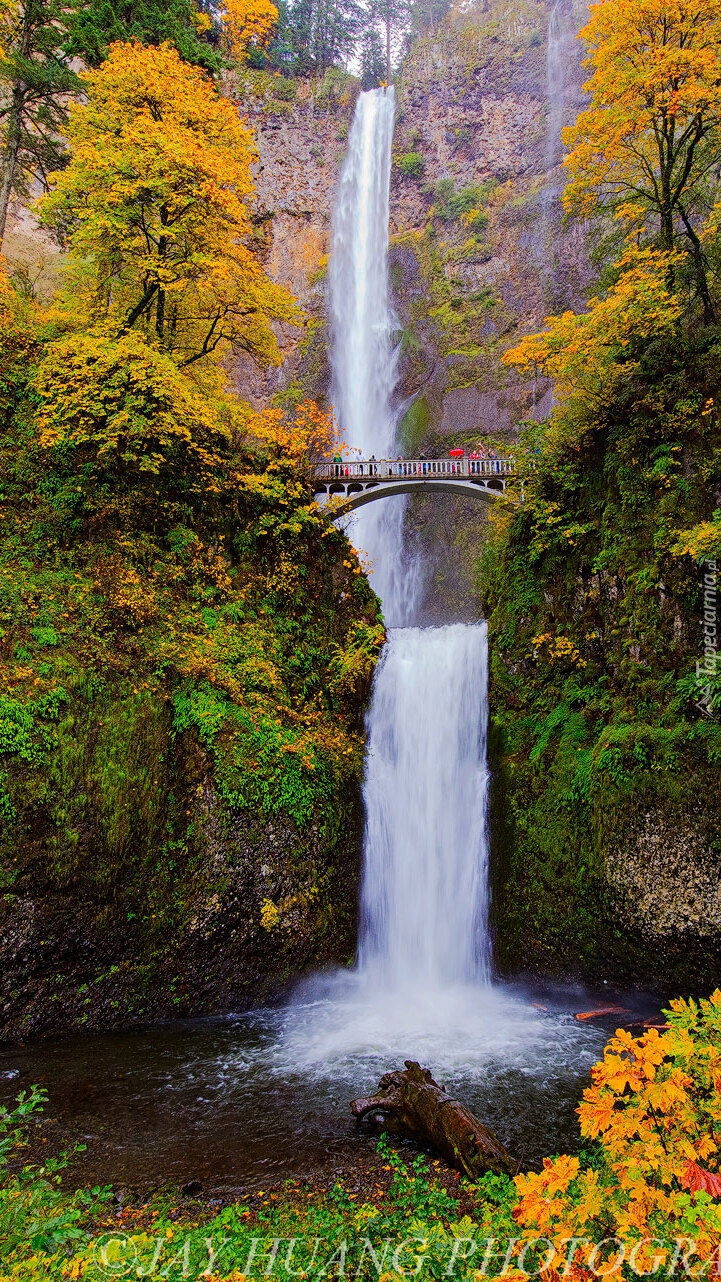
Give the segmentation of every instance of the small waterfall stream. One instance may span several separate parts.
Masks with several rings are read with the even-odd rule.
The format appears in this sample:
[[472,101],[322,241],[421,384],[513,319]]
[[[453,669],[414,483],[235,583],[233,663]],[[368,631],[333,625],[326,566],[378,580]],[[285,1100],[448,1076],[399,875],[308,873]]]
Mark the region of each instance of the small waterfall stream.
[[550,13],[547,32],[546,71],[547,116],[545,150],[545,167],[548,172],[561,163],[563,152],[562,138],[565,110],[571,89],[577,56],[577,27],[572,0],[555,0]]
[[558,270],[558,230],[560,215],[559,205],[566,178],[564,171],[556,172],[563,161],[563,128],[573,120],[580,105],[579,46],[577,35],[581,22],[574,9],[574,0],[554,0],[548,16],[545,77],[546,81],[546,124],[544,154],[545,181],[541,194],[541,215],[539,233],[535,238],[536,256],[542,268],[549,307],[557,305],[556,294]]

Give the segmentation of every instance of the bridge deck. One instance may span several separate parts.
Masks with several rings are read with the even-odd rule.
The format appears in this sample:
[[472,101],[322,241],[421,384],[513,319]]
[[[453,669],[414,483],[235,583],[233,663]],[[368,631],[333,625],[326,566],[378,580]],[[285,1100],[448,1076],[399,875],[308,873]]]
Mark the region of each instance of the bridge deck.
[[442,490],[489,501],[502,497],[509,479],[516,473],[515,460],[507,458],[474,458],[466,456],[460,458],[426,459],[337,461],[315,465],[312,471],[315,493],[318,498],[322,495],[338,516],[390,494],[412,492],[417,488],[425,490]]
[[383,480],[391,481],[412,478],[432,477],[438,479],[476,478],[513,475],[516,469],[515,460],[507,458],[492,459],[463,457],[464,458],[342,461],[318,464],[313,469],[314,480],[323,483],[358,481]]

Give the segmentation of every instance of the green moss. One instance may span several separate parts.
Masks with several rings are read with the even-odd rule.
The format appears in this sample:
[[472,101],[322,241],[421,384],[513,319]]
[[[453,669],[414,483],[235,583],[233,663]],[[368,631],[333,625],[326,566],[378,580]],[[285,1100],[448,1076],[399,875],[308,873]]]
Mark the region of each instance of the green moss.
[[[713,791],[703,790],[703,806],[695,799],[701,780],[713,777],[721,747],[721,725],[702,716],[695,701],[693,671],[702,646],[700,570],[672,551],[681,530],[711,514],[721,473],[716,428],[700,412],[704,399],[719,394],[715,345],[707,333],[703,345],[680,341],[676,350],[655,350],[639,374],[620,381],[616,402],[603,411],[591,410],[588,430],[563,445],[547,445],[543,427],[531,430],[525,445],[536,452],[537,468],[507,531],[485,554],[481,574],[491,642],[493,699],[497,729],[496,749],[511,825],[501,839],[505,853],[498,870],[496,905],[504,961],[508,966],[530,956],[549,970],[662,976],[670,961],[623,917],[605,869],[610,856],[633,838],[646,817],[713,811]],[[687,979],[703,950],[673,957],[677,977]]]
[[[207,1009],[215,999],[213,981],[196,974],[213,939],[221,912],[233,916],[240,982],[261,998],[277,985],[278,975],[324,959],[312,949],[349,951],[355,900],[354,841],[362,766],[362,709],[382,634],[378,604],[347,540],[316,508],[303,473],[291,464],[223,439],[215,456],[213,485],[193,498],[171,475],[160,497],[142,479],[129,474],[103,496],[77,483],[87,462],[66,449],[40,450],[24,380],[30,363],[25,356],[10,388],[0,433],[3,532],[0,560],[0,865],[2,935],[11,941],[18,926],[16,887],[33,900],[33,961],[20,981],[12,950],[3,956],[5,999],[25,1005],[12,1017],[26,1025],[122,1022],[129,1012]],[[260,944],[257,915],[266,861],[295,903],[293,927]],[[196,971],[184,998],[169,986],[190,931]],[[44,948],[63,956],[52,1015]],[[301,844],[306,854],[302,866],[284,865],[282,850]],[[98,987],[92,1010],[77,994],[80,980]],[[333,908],[337,931],[318,927]]]
[[409,457],[415,457],[420,450],[432,424],[432,413],[427,397],[423,394],[415,399],[403,417],[399,428],[400,438],[404,454]]
[[485,183],[468,185],[457,190],[451,177],[439,181],[433,190],[436,216],[446,223],[456,221],[464,215],[473,214],[472,219],[466,223],[471,230],[484,230],[487,225],[487,218],[481,208],[498,184],[494,179]]

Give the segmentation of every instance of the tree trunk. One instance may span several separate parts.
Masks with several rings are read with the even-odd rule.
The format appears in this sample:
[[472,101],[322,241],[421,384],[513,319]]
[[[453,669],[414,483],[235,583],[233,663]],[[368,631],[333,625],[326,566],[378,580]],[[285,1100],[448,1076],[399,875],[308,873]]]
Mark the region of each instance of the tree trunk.
[[[16,79],[13,86],[8,117],[6,140],[2,158],[2,171],[0,175],[0,248],[3,242],[9,206],[17,175],[22,129],[22,119],[25,106],[27,87],[21,79]],[[26,60],[30,57],[32,38],[32,20],[31,5],[28,0],[25,4],[19,45],[12,53]]]
[[0,175],[0,249],[4,239],[9,206],[16,177],[19,148],[20,132],[20,125],[19,116],[15,109],[14,101],[9,113],[8,133],[6,143],[2,156],[2,169]]
[[515,1168],[509,1154],[492,1133],[463,1105],[446,1094],[445,1090],[434,1081],[429,1070],[421,1068],[417,1062],[405,1061],[405,1071],[400,1070],[385,1074],[379,1082],[379,1094],[372,1097],[355,1099],[350,1105],[351,1112],[359,1120],[374,1114],[393,1119],[413,1138],[437,1151],[448,1163],[475,1180],[488,1171],[511,1174]]
[[709,292],[706,265],[701,242],[683,207],[679,204],[678,208],[689,240],[692,246],[692,254],[697,287],[704,309],[704,322],[713,323],[716,319],[714,306]]

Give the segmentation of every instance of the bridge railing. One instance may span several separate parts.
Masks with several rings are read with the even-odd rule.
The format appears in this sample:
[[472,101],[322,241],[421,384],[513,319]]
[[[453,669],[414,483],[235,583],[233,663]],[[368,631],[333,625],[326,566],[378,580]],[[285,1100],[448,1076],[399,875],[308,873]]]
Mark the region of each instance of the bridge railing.
[[507,458],[464,458],[342,461],[318,464],[312,469],[315,480],[327,482],[346,482],[356,479],[370,480],[375,479],[390,480],[417,477],[465,477],[501,475],[510,475],[516,471],[515,460]]

